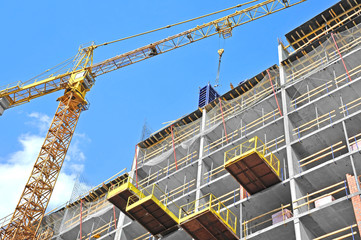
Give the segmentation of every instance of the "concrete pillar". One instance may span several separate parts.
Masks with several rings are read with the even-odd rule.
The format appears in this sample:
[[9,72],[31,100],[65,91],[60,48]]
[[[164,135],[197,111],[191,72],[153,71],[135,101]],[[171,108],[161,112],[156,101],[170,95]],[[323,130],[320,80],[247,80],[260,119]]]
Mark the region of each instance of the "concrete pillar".
[[[197,174],[196,183],[196,199],[199,199],[201,194],[200,189],[202,177],[202,160],[204,153],[203,149],[204,149],[205,138],[204,133],[206,125],[206,118],[207,116],[205,108],[204,108],[202,112],[202,117],[200,130],[201,132],[200,144],[199,153],[199,157]],[[198,202],[196,202],[196,209],[198,206]]]
[[[124,224],[126,216],[123,212],[120,212],[119,217],[119,219],[117,223],[117,228],[116,233],[114,239],[115,240],[120,240],[122,236],[122,228]],[[133,162],[129,176],[135,181],[136,175],[135,177],[136,163],[137,159],[136,158],[139,154],[139,148],[140,147],[136,146],[136,154],[134,155]]]
[[[278,47],[279,61],[280,81],[281,87],[282,109],[284,124],[284,128],[286,148],[287,159],[288,167],[288,175],[290,179],[291,200],[294,201],[297,199],[296,192],[296,186],[294,178],[295,172],[294,165],[294,161],[292,157],[292,149],[290,144],[291,140],[290,133],[290,124],[288,116],[288,111],[287,107],[289,104],[285,88],[286,80],[286,73],[284,68],[281,63],[284,60],[288,57],[287,51],[283,49],[283,47],[280,43]],[[294,222],[295,226],[296,240],[302,240],[301,235],[301,226],[298,218]],[[293,209],[293,214],[296,216],[298,213],[298,209]]]
[[[350,147],[349,140],[347,139],[349,139],[346,127],[345,121],[342,121],[343,131],[344,131],[345,139],[347,145],[347,149],[350,151],[351,148]],[[358,174],[357,174],[354,162],[354,159],[352,155],[350,155],[350,159],[353,172],[354,176],[358,176]],[[356,185],[359,192],[361,190],[360,187],[359,183],[360,182],[356,181]]]
[[[356,195],[351,198],[352,203],[356,220],[360,236],[361,236],[361,200],[360,195]],[[348,187],[350,194],[352,194],[358,192],[357,186],[357,182],[354,176],[349,175],[351,174],[346,174],[347,184],[348,182]]]

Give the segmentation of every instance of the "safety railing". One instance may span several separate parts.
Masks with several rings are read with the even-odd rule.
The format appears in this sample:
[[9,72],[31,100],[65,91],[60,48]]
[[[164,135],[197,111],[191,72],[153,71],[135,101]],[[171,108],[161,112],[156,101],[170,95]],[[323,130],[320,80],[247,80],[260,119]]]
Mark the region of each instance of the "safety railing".
[[348,139],[350,147],[350,151],[352,152],[355,151],[361,151],[361,133],[359,133],[353,136]]
[[132,178],[128,176],[128,177],[125,178],[115,184],[111,185],[109,188],[108,192],[110,192],[125,184],[129,182],[133,182],[133,179]]
[[347,239],[350,237],[352,237],[352,239],[355,239],[357,232],[357,228],[358,230],[357,224],[354,224],[349,226],[329,233],[313,239],[314,240],[320,240],[325,239],[331,237],[336,240]]
[[333,160],[336,156],[336,153],[339,153],[341,150],[346,149],[346,145],[341,141],[338,142],[332,145],[322,149],[306,157],[299,160],[299,166],[302,167],[303,167],[310,164],[314,164],[317,162],[327,159],[331,156]]
[[181,206],[179,210],[179,217],[180,223],[197,216],[197,215],[202,213],[206,211],[210,211],[214,214],[218,216],[223,222],[225,224],[235,233],[237,229],[237,216],[231,211],[226,207],[224,203],[216,198],[213,194],[210,193],[194,201],[187,204]]
[[[216,107],[212,111],[216,112],[212,116],[212,113],[209,113],[210,116],[206,123],[206,127],[211,126],[221,121],[222,121],[222,114],[224,119],[226,119],[235,115],[239,114],[239,113],[253,104],[261,100],[272,93],[272,86],[270,83],[268,76],[264,76],[266,77],[260,81],[257,85],[252,88],[252,90],[246,89],[244,90],[247,91],[237,98],[230,101],[222,101],[222,111],[220,111],[220,107]],[[275,74],[273,71],[271,75],[272,83],[275,87],[277,89],[279,85],[278,82],[278,72]]]
[[287,59],[284,63],[287,76],[287,82],[309,76],[310,75],[320,69],[325,68],[329,64],[336,60],[340,59],[338,52],[343,56],[354,49],[361,44],[361,37],[359,36],[361,31],[360,24],[355,26],[343,32],[339,33],[333,33],[338,46],[337,48],[333,40],[332,36],[329,35],[327,40],[325,41],[319,46],[312,51],[308,53],[304,53],[304,56],[300,58],[293,62],[288,61]]
[[106,221],[102,219],[96,226],[98,227],[94,228],[94,223],[93,225],[90,231],[90,232],[82,234],[82,240],[97,239],[103,236],[116,229],[116,224],[118,219],[113,219],[113,217],[110,218],[110,219]]
[[234,130],[234,131],[227,133],[227,136],[224,135],[217,139],[204,146],[203,151],[206,153],[210,153],[215,150],[224,145],[237,139],[236,137],[248,135],[246,134],[264,125],[276,120],[280,115],[279,109],[275,109],[271,111],[267,113],[262,113],[262,116],[246,124],[242,124],[240,128]]
[[152,239],[152,234],[148,232],[146,233],[145,233],[133,239],[134,240],[152,240],[153,238]]
[[292,211],[290,210],[291,206],[291,204],[286,204],[288,205],[281,205],[281,207],[277,208],[265,213],[253,218],[246,220],[242,223],[243,229],[243,237],[246,237],[245,238],[249,235],[263,229],[272,225],[280,223],[284,223],[287,219],[289,219],[293,217]]
[[[304,212],[314,208],[320,206],[325,203],[333,201],[337,195],[335,194],[339,194],[339,197],[343,196],[347,196],[349,194],[346,180],[345,180],[343,181],[342,181],[327,187],[311,193],[307,193],[306,195],[301,197],[294,201],[293,200],[294,209],[300,209],[300,211]],[[325,199],[325,201],[320,203],[315,204],[317,203],[315,202],[324,199]],[[326,199],[328,196],[330,199]],[[340,194],[343,193],[345,194]]]
[[196,185],[196,179],[193,179],[189,181],[178,187],[172,189],[165,194],[163,195],[161,195],[161,199],[168,197],[170,199],[174,199],[181,196],[185,194],[188,194],[191,190],[195,189]]
[[[208,183],[209,182],[213,180],[215,178],[222,176],[228,172],[226,171],[225,170],[224,165],[221,165],[217,167],[213,167],[212,163],[211,165],[211,170],[204,173],[203,174],[203,180]],[[283,142],[285,141],[284,136],[284,135],[281,136],[276,138],[269,141],[265,143],[267,148],[271,150],[273,149],[277,151],[279,147],[281,147]]]
[[129,175],[128,177],[118,182],[110,187],[108,191],[107,199],[109,199],[113,197],[115,195],[119,194],[119,191],[122,191],[127,189],[133,192],[134,193],[134,197],[137,197],[142,194],[139,190],[139,189],[143,188],[144,184],[143,185],[138,183],[132,178]]
[[187,165],[192,163],[197,160],[198,155],[198,151],[194,151],[179,159],[177,159],[177,167],[176,166],[175,162],[170,163],[170,164],[163,168],[159,169],[153,173],[148,175],[147,177],[139,181],[140,186],[141,185],[148,185],[153,183],[157,181],[163,177],[167,176],[171,173],[176,171],[177,168],[180,168]]
[[353,112],[358,110],[361,108],[359,107],[361,104],[361,97],[356,99],[355,99],[339,107],[341,115],[342,114],[344,114],[344,116],[347,116]]
[[225,166],[226,164],[231,162],[236,158],[242,156],[246,156],[255,152],[264,159],[267,163],[278,176],[280,176],[280,162],[276,156],[272,153],[260,139],[256,136],[249,140],[225,152],[224,157],[224,162]]
[[175,204],[171,198],[156,184],[152,184],[154,185],[149,185],[145,187],[142,186],[138,186],[138,190],[137,194],[129,197],[128,200],[127,205],[127,209],[131,207],[132,205],[140,202],[144,199],[149,197],[161,207],[162,207],[164,211],[169,212],[173,215],[177,214],[180,208],[177,204]]
[[0,92],[2,94],[3,94],[11,90],[19,89],[23,84],[21,81],[17,81],[17,82],[10,83],[6,85],[0,87],[0,89],[3,89]]
[[317,117],[293,129],[293,136],[297,137],[298,139],[302,137],[302,135],[311,131],[314,131],[316,127],[317,128],[320,128],[321,126],[325,126],[329,124],[331,124],[335,121],[336,113],[335,115],[335,110],[333,110],[320,116],[315,115]]
[[72,208],[79,208],[77,212],[79,212],[66,221],[65,220],[64,225],[67,229],[68,228],[80,222],[80,217],[81,215],[83,220],[84,219],[89,216],[108,206],[110,206],[110,204],[106,199],[102,199],[97,203],[93,205],[83,203],[82,211],[79,207],[75,206]]
[[329,92],[333,85],[332,86],[332,81],[329,81],[321,85],[310,90],[309,91],[307,87],[307,91],[303,94],[291,100],[291,104],[295,109],[304,104],[307,102],[311,101],[312,99],[318,96]]
[[194,137],[199,133],[200,129],[200,121],[199,119],[195,121],[186,125],[179,126],[175,126],[172,128],[173,134],[173,138],[171,131],[167,129],[164,129],[168,135],[162,140],[147,148],[140,148],[139,155],[137,156],[137,160],[139,164],[144,163],[148,161],[161,155],[167,151],[173,148],[173,144],[175,147],[185,141]]
[[[290,105],[295,109],[296,109],[305,104],[308,103],[317,97],[328,94],[333,90],[337,88],[346,83],[347,85],[349,82],[349,77],[345,74],[340,74],[332,80],[323,83],[311,89],[307,83],[305,91],[298,89],[299,92],[301,92],[301,95],[296,97],[291,100]],[[348,115],[348,111],[355,107],[360,105],[361,97],[351,102],[340,107],[342,113],[347,113]],[[353,80],[361,76],[361,65],[359,65],[349,70],[349,75]]]
[[96,192],[96,190],[101,188],[107,184],[112,182],[113,181],[117,181],[117,179],[121,179],[121,177],[124,173],[125,170],[126,172],[126,168],[122,169],[122,170],[103,182],[94,187],[87,192],[79,196],[76,200],[71,203],[68,204],[68,206],[71,205],[79,204],[81,200],[82,199],[86,199],[89,201],[96,201],[99,199],[104,197],[107,193],[107,191],[100,191],[103,192],[100,196]]

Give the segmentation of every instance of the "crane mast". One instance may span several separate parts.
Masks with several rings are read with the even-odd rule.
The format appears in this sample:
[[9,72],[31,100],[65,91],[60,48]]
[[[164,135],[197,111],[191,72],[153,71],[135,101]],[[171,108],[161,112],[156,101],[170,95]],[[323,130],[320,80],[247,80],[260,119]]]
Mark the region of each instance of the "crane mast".
[[[29,84],[18,83],[13,86],[7,87],[0,91],[0,116],[3,110],[28,102],[33,99],[64,89],[64,95],[58,98],[59,104],[30,176],[26,184],[21,197],[9,223],[0,234],[0,239],[34,239],[44,215],[58,177],[81,112],[87,109],[88,104],[85,98],[86,93],[91,89],[95,82],[96,77],[178,48],[218,34],[226,38],[230,37],[234,28],[300,3],[307,0],[267,0],[221,18],[140,48],[114,57],[93,65],[93,53],[96,48],[110,44],[92,45],[80,49],[74,60],[74,67],[64,73],[34,81]],[[254,0],[248,3],[257,2]]]

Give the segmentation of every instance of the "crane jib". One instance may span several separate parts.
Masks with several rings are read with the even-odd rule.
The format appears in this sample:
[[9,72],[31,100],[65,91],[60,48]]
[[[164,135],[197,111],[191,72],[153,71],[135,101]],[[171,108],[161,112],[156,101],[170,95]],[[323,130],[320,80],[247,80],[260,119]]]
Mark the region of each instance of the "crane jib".
[[74,68],[65,73],[43,79],[26,85],[20,84],[0,90],[0,115],[8,108],[16,106],[47,94],[61,90],[66,90],[63,96],[59,98],[59,105],[52,122],[29,179],[18,204],[11,218],[7,224],[3,225],[0,237],[4,239],[33,239],[36,235],[46,210],[58,176],[81,112],[86,109],[87,102],[84,97],[94,84],[96,77],[138,62],[198,41],[217,34],[226,38],[231,36],[234,28],[305,1],[307,0],[267,0],[208,23],[196,27],[189,30],[151,44],[127,53],[122,54],[93,65],[93,51],[99,46],[93,45],[80,49],[73,61]]

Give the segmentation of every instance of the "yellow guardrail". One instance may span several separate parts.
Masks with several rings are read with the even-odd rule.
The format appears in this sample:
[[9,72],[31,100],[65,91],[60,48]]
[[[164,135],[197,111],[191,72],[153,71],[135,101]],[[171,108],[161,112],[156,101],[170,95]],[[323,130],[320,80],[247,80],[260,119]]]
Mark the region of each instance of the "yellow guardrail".
[[108,192],[110,192],[127,183],[130,182],[131,178],[129,177],[126,178],[118,182],[110,187]]
[[134,186],[135,182],[132,178],[128,176],[128,177],[118,182],[110,187],[108,191],[107,199],[109,199],[123,191],[127,189],[133,192],[136,196],[140,194],[138,189],[135,185]]
[[180,207],[177,205],[170,199],[169,194],[167,194],[156,185],[158,184],[152,184],[154,185],[149,185],[145,187],[141,186],[138,186],[136,194],[128,198],[127,207],[127,211],[135,206],[139,205],[148,200],[151,199],[178,223],[178,219],[175,214],[179,211]]
[[223,222],[225,224],[236,234],[237,224],[237,216],[226,207],[223,202],[217,199],[213,194],[209,193],[201,198],[187,204],[181,206],[179,212],[179,222],[181,223],[190,219],[201,213],[206,211],[210,211],[214,214],[218,216]]
[[263,159],[267,162],[267,163],[278,176],[280,176],[280,163],[279,159],[266,147],[266,145],[256,136],[251,139],[225,152],[224,157],[224,164],[227,165],[231,163],[237,158],[242,157],[240,156],[245,157],[252,154],[252,153],[256,153]]

